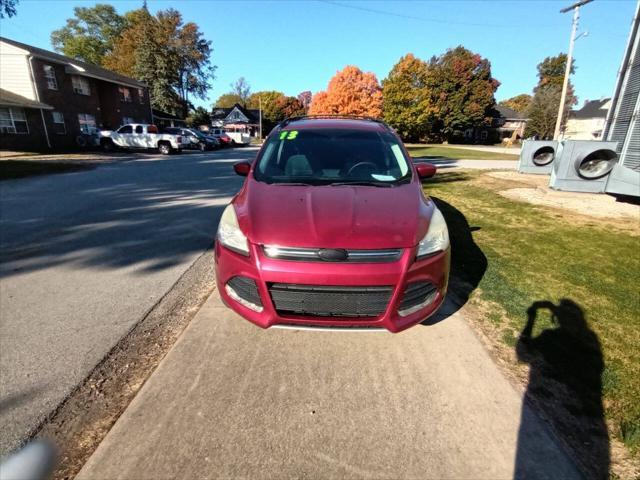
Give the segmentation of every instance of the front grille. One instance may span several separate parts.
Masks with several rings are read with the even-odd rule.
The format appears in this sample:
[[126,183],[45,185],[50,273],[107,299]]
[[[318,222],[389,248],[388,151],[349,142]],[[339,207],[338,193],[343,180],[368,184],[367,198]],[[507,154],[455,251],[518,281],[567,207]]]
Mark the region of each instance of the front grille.
[[383,313],[387,306],[393,290],[391,286],[360,287],[303,285],[275,283],[269,286],[270,295],[276,310],[279,314],[286,315],[320,316],[335,317],[374,317]]
[[[353,249],[332,249],[292,247],[279,247],[264,245],[263,250],[267,257],[285,260],[315,262],[320,262],[324,261],[337,262],[364,263],[377,263],[394,262],[399,260],[402,254],[402,249],[355,250]],[[333,259],[329,256],[324,256],[325,252],[337,251],[344,254],[344,258]]]
[[399,309],[400,311],[404,311],[416,306],[425,301],[427,297],[436,291],[436,286],[429,282],[423,281],[410,283],[405,290]]
[[235,276],[228,281],[227,283],[235,292],[242,299],[255,305],[262,306],[262,304],[255,281],[249,278],[240,276]]

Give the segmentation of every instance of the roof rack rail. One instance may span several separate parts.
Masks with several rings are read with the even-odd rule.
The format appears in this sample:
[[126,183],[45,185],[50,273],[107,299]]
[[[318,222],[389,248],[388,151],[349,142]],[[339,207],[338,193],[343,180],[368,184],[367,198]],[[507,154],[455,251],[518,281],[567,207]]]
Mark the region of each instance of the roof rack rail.
[[374,117],[353,115],[339,114],[321,114],[317,115],[306,115],[291,117],[285,119],[277,125],[282,128],[291,123],[297,121],[309,119],[344,119],[365,120],[377,123],[383,125],[389,129],[390,127],[382,120]]

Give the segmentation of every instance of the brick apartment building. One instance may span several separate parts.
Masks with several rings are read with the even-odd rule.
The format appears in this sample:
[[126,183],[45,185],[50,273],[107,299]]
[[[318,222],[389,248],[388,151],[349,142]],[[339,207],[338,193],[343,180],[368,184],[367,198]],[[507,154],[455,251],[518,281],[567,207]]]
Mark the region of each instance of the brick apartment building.
[[0,149],[33,151],[71,149],[86,142],[85,134],[89,134],[98,129],[112,129],[126,123],[150,123],[152,118],[149,94],[146,85],[130,78],[84,62],[5,38],[0,36]]

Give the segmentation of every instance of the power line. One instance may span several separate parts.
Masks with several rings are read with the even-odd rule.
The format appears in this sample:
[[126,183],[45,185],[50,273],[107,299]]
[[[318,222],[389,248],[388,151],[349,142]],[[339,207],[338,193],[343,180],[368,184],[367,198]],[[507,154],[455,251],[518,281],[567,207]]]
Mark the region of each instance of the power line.
[[454,25],[478,27],[516,28],[519,29],[529,27],[533,27],[538,29],[543,28],[557,28],[546,24],[500,24],[482,23],[464,22],[434,18],[429,18],[392,12],[351,4],[346,4],[330,0],[316,0],[329,5],[357,10],[388,16],[425,22],[442,24],[447,25]]

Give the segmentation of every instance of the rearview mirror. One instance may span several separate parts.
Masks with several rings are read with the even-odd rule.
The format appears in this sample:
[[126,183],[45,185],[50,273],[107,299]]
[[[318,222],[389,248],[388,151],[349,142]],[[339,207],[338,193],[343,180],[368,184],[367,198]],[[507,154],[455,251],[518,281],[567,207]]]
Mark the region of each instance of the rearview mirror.
[[242,176],[247,176],[249,173],[251,168],[251,164],[248,162],[240,162],[234,164],[233,167],[236,174]]
[[416,170],[418,175],[420,179],[424,179],[433,177],[436,173],[437,167],[429,163],[420,163],[416,165]]

